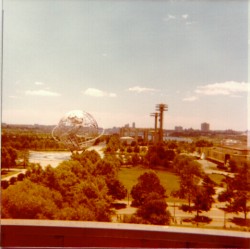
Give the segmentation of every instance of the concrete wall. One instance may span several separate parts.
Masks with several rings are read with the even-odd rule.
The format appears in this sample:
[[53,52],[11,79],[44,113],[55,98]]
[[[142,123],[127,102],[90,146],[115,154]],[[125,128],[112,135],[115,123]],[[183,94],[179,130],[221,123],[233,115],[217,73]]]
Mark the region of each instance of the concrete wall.
[[7,220],[5,219],[1,221],[2,230],[1,233],[1,246],[4,247],[103,247],[115,247],[160,248],[199,248],[203,247],[210,248],[250,248],[250,234],[246,232],[234,232],[230,231],[189,228],[182,228],[163,226],[140,225],[130,224],[90,222],[60,221],[36,220]]

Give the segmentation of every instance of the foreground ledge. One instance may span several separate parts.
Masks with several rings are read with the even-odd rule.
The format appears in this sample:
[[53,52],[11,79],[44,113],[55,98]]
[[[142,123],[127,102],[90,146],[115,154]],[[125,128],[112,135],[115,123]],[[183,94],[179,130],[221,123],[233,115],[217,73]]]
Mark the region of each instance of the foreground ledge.
[[1,219],[1,246],[4,247],[116,247],[162,248],[166,247],[177,248],[199,248],[203,247],[210,248],[250,248],[250,234],[246,232],[239,232],[223,230],[219,230],[192,228],[182,228],[167,226],[140,225],[136,224],[113,223],[95,222],[71,221],[39,220],[27,220]]

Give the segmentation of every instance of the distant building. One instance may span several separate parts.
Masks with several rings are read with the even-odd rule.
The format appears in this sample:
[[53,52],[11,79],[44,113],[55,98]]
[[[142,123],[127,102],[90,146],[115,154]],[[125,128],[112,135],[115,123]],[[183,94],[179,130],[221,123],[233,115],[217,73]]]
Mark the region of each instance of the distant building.
[[204,123],[201,124],[201,131],[206,132],[210,130],[210,125],[209,124],[204,122]]
[[181,126],[175,126],[175,131],[179,132],[183,131],[183,127]]
[[132,128],[135,128],[135,122],[132,123]]
[[205,157],[211,160],[222,164],[226,166],[229,159],[230,160],[235,160],[240,167],[244,165],[245,161],[250,161],[250,150],[246,147],[248,146],[238,144],[234,144],[234,145],[227,146],[229,145],[224,145],[213,147],[209,147],[203,148],[203,152],[205,155]]

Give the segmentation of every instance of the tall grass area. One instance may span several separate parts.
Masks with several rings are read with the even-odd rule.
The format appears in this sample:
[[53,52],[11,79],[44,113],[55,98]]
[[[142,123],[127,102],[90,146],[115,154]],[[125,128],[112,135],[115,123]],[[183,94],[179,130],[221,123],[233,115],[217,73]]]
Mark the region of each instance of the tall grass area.
[[[121,168],[118,174],[118,179],[122,182],[129,192],[131,191],[132,187],[136,184],[137,184],[139,176],[150,170],[140,166],[135,166],[137,167],[125,168]],[[179,177],[172,173],[165,170],[159,169],[155,169],[157,170],[154,170],[158,176],[162,185],[163,185],[166,190],[166,194],[169,196],[168,201],[171,201],[175,199],[170,196],[170,193],[174,190],[178,190],[179,188]]]

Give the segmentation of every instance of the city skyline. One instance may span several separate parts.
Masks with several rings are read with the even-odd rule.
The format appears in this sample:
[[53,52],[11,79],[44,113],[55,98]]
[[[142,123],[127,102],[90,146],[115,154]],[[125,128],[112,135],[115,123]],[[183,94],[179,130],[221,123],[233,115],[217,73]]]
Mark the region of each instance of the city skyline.
[[64,114],[72,110],[80,109],[91,113],[97,121],[100,127],[121,127],[128,123],[135,122],[136,127],[154,127],[154,120],[149,114],[155,111],[156,104],[164,103],[168,105],[168,111],[164,113],[164,129],[173,129],[176,125],[185,128],[200,129],[201,123],[206,122],[211,125],[211,130],[223,130],[230,129],[242,131],[250,130],[248,100],[250,95],[248,79],[248,29],[248,0],[214,1],[205,0],[199,1],[89,1],[40,1],[23,1],[4,1],[4,23],[2,115],[2,122],[17,124],[37,124],[56,125]]

